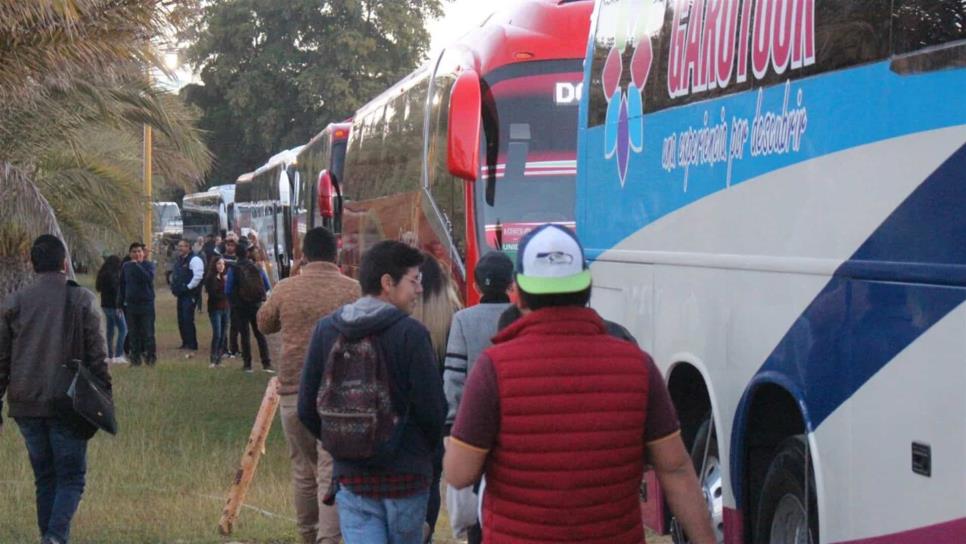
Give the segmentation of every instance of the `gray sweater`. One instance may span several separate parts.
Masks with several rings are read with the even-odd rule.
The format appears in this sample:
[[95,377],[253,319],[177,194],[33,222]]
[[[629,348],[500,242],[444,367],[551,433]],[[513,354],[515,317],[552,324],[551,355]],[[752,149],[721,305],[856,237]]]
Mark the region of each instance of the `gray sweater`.
[[464,309],[454,314],[448,340],[443,374],[444,390],[448,405],[446,424],[452,426],[458,410],[467,376],[481,353],[490,346],[492,337],[496,334],[498,321],[501,314],[509,307],[510,303],[482,303],[475,306]]

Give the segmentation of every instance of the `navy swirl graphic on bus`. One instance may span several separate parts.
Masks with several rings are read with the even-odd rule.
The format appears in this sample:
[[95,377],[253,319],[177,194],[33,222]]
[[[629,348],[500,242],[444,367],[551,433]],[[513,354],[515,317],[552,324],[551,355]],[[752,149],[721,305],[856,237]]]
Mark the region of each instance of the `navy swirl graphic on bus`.
[[620,84],[624,69],[623,62],[623,52],[633,41],[633,37],[618,39],[610,51],[602,71],[602,86],[608,103],[605,126],[605,158],[609,160],[616,155],[619,179],[623,188],[627,172],[631,152],[640,153],[644,146],[642,90],[648,78],[651,67],[653,53],[650,37],[646,35],[635,44],[629,67],[631,77],[625,93]]

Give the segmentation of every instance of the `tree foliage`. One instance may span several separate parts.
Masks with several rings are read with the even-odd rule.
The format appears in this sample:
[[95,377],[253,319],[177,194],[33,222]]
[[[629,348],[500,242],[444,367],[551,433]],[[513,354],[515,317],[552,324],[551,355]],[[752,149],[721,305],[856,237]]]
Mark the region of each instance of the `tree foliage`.
[[231,182],[240,174],[253,170],[274,153],[306,142],[328,123],[348,118],[357,108],[416,67],[428,47],[429,39],[424,22],[441,14],[442,0],[239,0],[223,0],[209,4],[188,38],[194,43],[189,58],[199,70],[203,85],[189,86],[183,92],[189,102],[200,107],[205,113],[200,125],[209,132],[209,145],[216,159],[211,182]]
[[30,240],[40,233],[53,232],[63,237],[74,254],[94,265],[98,249],[120,247],[123,240],[138,237],[141,214],[147,204],[141,189],[141,131],[144,123],[156,128],[154,171],[161,186],[174,183],[189,188],[202,179],[211,159],[194,124],[198,115],[177,97],[158,90],[148,82],[148,71],[158,67],[155,42],[186,22],[194,0],[26,0],[3,2],[0,6],[0,257],[1,295],[14,283],[8,278],[19,274],[11,263],[22,261]]

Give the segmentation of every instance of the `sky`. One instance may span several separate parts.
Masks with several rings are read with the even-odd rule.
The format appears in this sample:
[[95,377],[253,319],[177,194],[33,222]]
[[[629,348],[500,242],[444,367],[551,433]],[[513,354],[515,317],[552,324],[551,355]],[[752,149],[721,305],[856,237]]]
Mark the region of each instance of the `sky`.
[[517,0],[444,0],[444,16],[427,24],[427,29],[431,35],[431,42],[429,56],[431,58],[448,44],[480,24],[489,14],[514,4]]

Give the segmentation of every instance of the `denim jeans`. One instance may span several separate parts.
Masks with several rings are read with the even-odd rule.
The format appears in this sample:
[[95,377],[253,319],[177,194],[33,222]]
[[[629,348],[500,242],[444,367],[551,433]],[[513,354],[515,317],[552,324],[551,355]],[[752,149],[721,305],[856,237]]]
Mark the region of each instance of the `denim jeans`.
[[209,310],[209,317],[212,329],[212,336],[210,352],[210,357],[213,362],[219,361],[223,354],[223,347],[228,329],[229,313],[229,309],[217,310]]
[[195,294],[188,294],[177,297],[177,317],[182,346],[188,349],[197,350],[198,344],[194,319],[194,313],[196,305]]
[[16,421],[25,440],[32,468],[35,475],[37,520],[41,538],[51,537],[62,543],[68,543],[71,520],[77,510],[85,485],[87,440],[78,437],[56,418],[33,418],[17,417]]
[[[124,353],[124,343],[127,332],[127,326],[123,310],[115,308],[102,308],[106,321],[106,329],[108,353],[109,358],[121,357]],[[115,329],[117,333],[116,342],[115,341]]]
[[429,496],[429,490],[408,497],[385,499],[375,499],[355,494],[343,485],[336,495],[341,530],[345,544],[421,544]]
[[150,364],[154,363],[156,359],[155,326],[155,311],[153,303],[128,304],[126,311],[129,327],[131,359],[132,365],[140,364],[142,359]]

